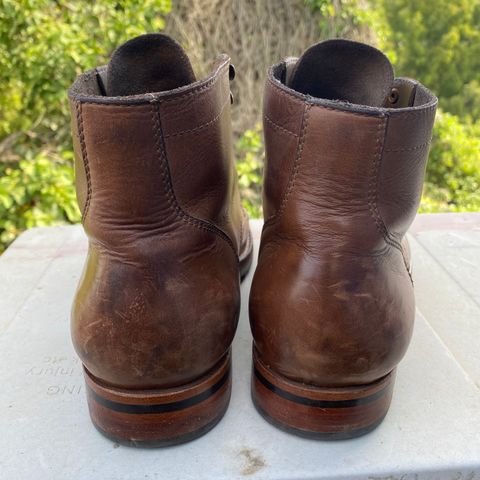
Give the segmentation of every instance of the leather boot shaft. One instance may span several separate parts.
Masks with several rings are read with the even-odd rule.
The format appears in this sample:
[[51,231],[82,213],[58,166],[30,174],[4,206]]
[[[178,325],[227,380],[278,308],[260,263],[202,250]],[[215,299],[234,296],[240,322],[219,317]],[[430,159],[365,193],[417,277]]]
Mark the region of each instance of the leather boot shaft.
[[207,372],[226,354],[233,338],[239,313],[239,262],[245,261],[252,252],[247,218],[240,204],[231,140],[229,58],[222,56],[206,79],[166,91],[114,97],[102,94],[103,87],[109,83],[105,66],[80,75],[70,90],[78,198],[89,243],[88,259],[73,307],[72,320],[72,337],[77,352],[90,374],[110,385],[127,388],[164,388],[191,382]]
[[264,125],[266,152],[264,187],[264,224],[259,259],[250,295],[250,317],[255,347],[262,362],[278,373],[294,381],[325,387],[360,385],[375,381],[392,371],[405,353],[411,336],[415,311],[409,255],[404,236],[416,213],[420,200],[437,100],[425,87],[409,79],[393,79],[381,105],[367,105],[316,97],[294,90],[289,82],[298,62],[292,58],[269,69],[264,101]]

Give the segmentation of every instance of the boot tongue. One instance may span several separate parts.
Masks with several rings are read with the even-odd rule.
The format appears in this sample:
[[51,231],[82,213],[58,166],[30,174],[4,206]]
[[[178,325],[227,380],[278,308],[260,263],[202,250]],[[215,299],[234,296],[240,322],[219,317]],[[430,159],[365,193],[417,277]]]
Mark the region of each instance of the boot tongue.
[[393,84],[394,74],[392,66],[386,56],[378,50],[365,44],[344,40],[330,40],[316,44],[308,49],[298,60],[290,76],[289,86],[298,92],[322,99],[339,100],[351,103],[376,107],[383,106]]
[[195,76],[189,60],[181,46],[168,36],[161,34],[146,34],[129,40],[115,50],[108,65],[107,70],[106,95],[111,96],[124,96],[171,90],[195,82]]

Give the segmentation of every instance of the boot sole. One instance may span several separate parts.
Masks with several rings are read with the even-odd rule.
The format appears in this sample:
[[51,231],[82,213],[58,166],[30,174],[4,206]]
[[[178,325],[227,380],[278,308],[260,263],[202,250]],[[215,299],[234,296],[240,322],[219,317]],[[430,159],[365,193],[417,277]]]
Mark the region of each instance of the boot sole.
[[94,377],[84,367],[88,404],[91,418],[94,425],[103,435],[121,444],[138,447],[165,447],[190,441],[206,433],[219,422],[227,410],[231,393],[231,355],[229,351],[213,370],[197,381],[178,387],[166,389],[136,390],[120,389],[108,386]]
[[251,391],[253,403],[258,411],[268,422],[285,431],[307,438],[335,440],[353,438],[366,434],[374,429],[382,422],[390,406],[395,378],[395,369],[380,380],[365,385],[335,388],[319,388],[292,381],[272,371],[260,359],[254,347],[253,358],[252,387]]

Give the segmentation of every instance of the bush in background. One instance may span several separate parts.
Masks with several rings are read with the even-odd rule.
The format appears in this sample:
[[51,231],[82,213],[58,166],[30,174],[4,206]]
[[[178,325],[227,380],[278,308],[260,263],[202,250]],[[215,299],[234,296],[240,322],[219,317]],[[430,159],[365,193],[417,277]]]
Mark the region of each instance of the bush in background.
[[480,87],[478,82],[480,69],[480,2],[467,0],[369,0],[372,9],[377,8],[377,15],[370,17],[371,25],[379,34],[379,43],[393,61],[399,75],[419,79],[436,93],[441,100],[441,107],[445,110],[469,120],[475,121],[480,119]]
[[222,0],[145,0],[118,0],[105,2],[57,0],[2,0],[0,11],[0,217],[0,253],[24,228],[80,221],[74,190],[67,90],[77,73],[106,62],[116,46],[133,36],[165,28],[185,45],[200,76],[215,54],[226,49],[237,65],[237,76],[232,85],[235,98],[233,115],[240,188],[245,207],[252,217],[261,217],[261,179],[264,153],[260,119],[264,73],[267,66],[287,55],[298,55],[310,44],[325,38],[341,36],[371,42],[386,50],[395,65],[397,74],[417,78],[439,94],[442,109],[437,116],[421,208],[423,212],[480,210],[480,85],[478,77],[480,66],[480,3],[467,0],[294,0],[243,0],[239,2]]
[[427,176],[420,211],[425,212],[439,212],[480,211],[480,124],[462,123],[457,116],[439,110],[437,114],[427,170]]
[[248,130],[244,133],[236,143],[237,163],[237,168],[239,179],[239,187],[241,191],[243,205],[251,218],[262,218],[262,177],[264,156],[263,135],[261,125],[257,124],[254,129]]
[[120,0],[113,2],[31,0],[2,0],[0,12],[0,150],[0,253],[24,228],[79,221],[80,217],[76,203],[73,182],[73,158],[69,126],[69,110],[66,91],[77,74],[84,70],[106,62],[113,49],[120,43],[138,34],[163,29],[165,15],[170,9],[170,0]]

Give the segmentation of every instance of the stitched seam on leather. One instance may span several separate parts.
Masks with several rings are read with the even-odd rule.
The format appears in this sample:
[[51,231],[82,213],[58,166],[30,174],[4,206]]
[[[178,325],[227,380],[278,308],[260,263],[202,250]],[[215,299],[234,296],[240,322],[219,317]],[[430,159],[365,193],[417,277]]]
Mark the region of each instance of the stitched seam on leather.
[[431,140],[428,141],[413,147],[409,148],[400,148],[384,149],[384,152],[405,152],[418,150],[423,148],[427,146],[431,143]]
[[368,201],[370,211],[378,230],[382,235],[386,242],[397,248],[401,248],[400,244],[391,237],[378,209],[378,187],[380,170],[383,154],[383,148],[386,135],[387,125],[387,117],[383,116],[377,124],[376,143],[372,168],[372,172],[369,184]]
[[82,109],[81,103],[77,102],[75,104],[78,131],[80,144],[86,179],[87,185],[87,195],[84,206],[82,214],[82,223],[84,223],[88,212],[91,200],[92,192],[91,179],[91,175],[87,153],[84,132]]
[[293,137],[298,137],[298,134],[295,133],[287,129],[276,123],[269,117],[265,114],[264,113],[264,118],[270,125],[271,123],[272,128],[277,129],[283,132],[295,136]]
[[359,117],[374,118],[378,118],[382,116],[383,115],[379,112],[380,113],[374,113],[370,114],[352,111],[347,109],[337,108],[331,107],[326,105],[318,104],[313,104],[313,106],[319,108],[339,113],[344,113],[350,115]]
[[309,104],[314,107],[336,112],[342,112],[351,115],[370,118],[373,118],[381,116],[381,113],[376,114],[374,113],[370,114],[352,111],[339,108],[336,108],[320,104],[313,103],[302,99],[297,97],[291,93],[284,90],[278,85],[274,81],[272,78],[268,77],[268,80],[271,86],[275,88],[281,96],[287,96],[295,100],[300,103]]
[[302,124],[300,136],[296,151],[294,163],[291,171],[286,190],[284,194],[280,205],[277,211],[266,220],[269,221],[273,221],[280,218],[286,206],[290,194],[294,187],[296,178],[299,168],[299,166],[303,152],[303,147],[305,142],[309,113],[312,104],[306,104],[304,110],[302,117]]
[[196,127],[178,132],[165,135],[164,134],[164,138],[168,138],[187,134],[196,132],[205,128],[217,122],[222,115],[226,106],[231,103],[230,102],[230,98],[228,98],[228,100],[224,102],[224,103],[221,108],[219,113],[211,120],[207,122]]
[[412,117],[426,115],[431,113],[435,111],[437,107],[437,106],[436,102],[435,104],[424,109],[415,110],[413,110],[405,112],[398,112],[394,109],[388,114],[392,116],[392,118],[396,119],[406,117]]
[[[205,84],[198,87],[186,93],[169,98],[155,97],[155,94],[151,93],[151,99],[139,100],[138,103],[132,104],[117,103],[111,102],[106,103],[100,102],[76,100],[79,102],[86,105],[90,104],[105,107],[130,108],[144,106],[152,102],[159,103],[169,103],[184,99],[211,89],[220,79],[226,72],[226,68],[230,64],[228,62],[218,69],[218,73],[210,80]],[[138,96],[125,96],[121,99],[136,99]]]
[[214,87],[218,81],[223,77],[221,76],[227,74],[230,62],[226,62],[224,66],[220,67],[216,76],[211,79],[208,83],[202,86],[188,92],[184,94],[170,98],[165,98],[159,97],[154,99],[161,103],[169,103],[184,99],[204,92]]
[[[437,109],[437,102],[427,108],[423,108],[420,106],[406,112],[400,112],[392,109],[387,112],[381,112],[383,111],[368,113],[357,112],[342,108],[336,108],[329,106],[320,104],[312,103],[312,106],[338,112],[343,112],[352,115],[371,118],[380,117],[386,114],[393,116],[396,118],[426,115]],[[300,103],[308,103],[308,101],[297,97],[297,96],[283,89],[274,81],[270,75],[266,78],[271,86],[277,90],[281,95],[289,97]]]
[[210,232],[223,239],[231,248],[238,262],[238,255],[233,243],[227,234],[211,223],[199,219],[190,215],[183,210],[179,204],[174,193],[166,153],[165,146],[162,141],[162,131],[160,119],[160,103],[158,102],[152,104],[152,115],[155,137],[155,144],[158,157],[161,165],[163,181],[169,204],[173,211],[180,220],[196,228]]
[[139,108],[147,106],[153,102],[151,101],[145,101],[141,103],[132,104],[110,103],[106,103],[96,102],[77,100],[77,102],[83,105],[92,105],[102,107],[111,108],[109,107],[114,107],[118,109],[135,108]]
[[369,187],[368,200],[369,198],[369,206],[372,216],[379,231],[387,244],[399,250],[401,255],[407,272],[413,285],[413,280],[410,272],[408,266],[401,244],[392,237],[387,228],[382,218],[378,208],[378,187],[380,171],[383,156],[385,139],[387,134],[388,122],[388,117],[384,116],[377,125],[376,146],[373,165],[373,170]]
[[287,96],[299,103],[306,103],[302,99],[283,89],[278,85],[275,82],[270,75],[267,78],[267,79],[271,86],[275,88],[281,95]]

